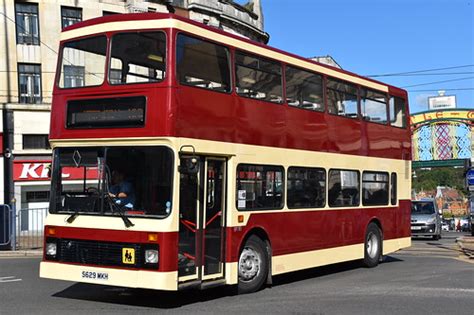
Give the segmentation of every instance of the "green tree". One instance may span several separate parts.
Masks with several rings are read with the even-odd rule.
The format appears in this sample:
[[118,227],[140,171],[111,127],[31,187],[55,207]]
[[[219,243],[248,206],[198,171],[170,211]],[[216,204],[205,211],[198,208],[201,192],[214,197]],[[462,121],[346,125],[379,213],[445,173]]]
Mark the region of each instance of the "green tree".
[[446,167],[444,168],[422,169],[415,169],[416,177],[413,177],[412,182],[412,188],[418,192],[422,190],[435,190],[437,186],[445,186],[453,188],[458,190],[461,194],[465,195],[465,184],[464,169],[460,168],[450,168]]

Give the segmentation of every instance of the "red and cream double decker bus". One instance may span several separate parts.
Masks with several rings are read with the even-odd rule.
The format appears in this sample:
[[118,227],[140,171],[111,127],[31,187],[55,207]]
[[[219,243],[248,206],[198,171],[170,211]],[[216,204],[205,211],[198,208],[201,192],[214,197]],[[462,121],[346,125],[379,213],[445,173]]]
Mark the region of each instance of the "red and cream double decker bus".
[[[375,267],[383,256],[410,245],[410,205],[411,151],[407,94],[403,90],[303,58],[170,14],[153,13],[109,16],[78,23],[63,30],[53,98],[50,139],[53,151],[51,202],[45,228],[44,255],[40,270],[41,277],[107,285],[164,290],[176,290],[191,287],[205,288],[222,284],[237,285],[239,292],[252,292],[271,282],[273,275],[351,260],[360,260],[368,267]],[[64,174],[72,171],[83,176],[73,185],[63,185]]]

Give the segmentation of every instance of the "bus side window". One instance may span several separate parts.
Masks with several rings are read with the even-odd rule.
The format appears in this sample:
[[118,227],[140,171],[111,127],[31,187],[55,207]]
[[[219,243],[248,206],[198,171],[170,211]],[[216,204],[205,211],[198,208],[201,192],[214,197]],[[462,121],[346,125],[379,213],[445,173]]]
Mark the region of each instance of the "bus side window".
[[395,127],[406,128],[406,111],[405,100],[401,98],[390,96],[389,105],[390,121],[391,125]]
[[364,206],[383,205],[388,205],[389,195],[389,174],[384,172],[364,171],[362,177],[362,194],[363,196],[362,201]]
[[324,169],[299,167],[289,167],[287,177],[287,204],[290,209],[301,208],[317,208],[324,207],[325,203],[326,179],[326,174]]
[[328,203],[330,207],[353,206],[358,206],[360,197],[360,173],[357,171],[349,170],[345,170],[331,169],[328,174]]
[[360,88],[361,106],[361,112],[363,119],[372,122],[383,124],[387,124],[387,105],[386,94],[376,91],[364,88]]
[[236,185],[236,195],[237,203],[236,205],[238,210],[258,210],[281,209],[283,208],[284,174],[284,170],[282,166],[266,165],[239,164],[237,168]]
[[287,66],[285,71],[286,85],[286,96],[288,105],[304,109],[307,109],[317,111],[324,111],[323,84],[323,76],[310,72]]
[[261,57],[243,53],[236,50],[235,57],[236,87],[236,92],[241,96],[277,103],[282,103],[283,99],[282,86],[282,71],[281,64],[277,62]]
[[358,118],[358,100],[357,102],[358,97],[357,86],[341,81],[334,79],[328,78],[326,87],[327,95],[327,101],[328,113],[351,118]]
[[391,203],[392,205],[396,205],[397,203],[397,175],[396,173],[392,173],[391,176],[391,191],[390,189]]
[[180,33],[177,38],[176,56],[177,70],[178,77],[180,84],[202,88],[223,92],[231,92],[230,54],[228,48],[213,43],[189,36]]

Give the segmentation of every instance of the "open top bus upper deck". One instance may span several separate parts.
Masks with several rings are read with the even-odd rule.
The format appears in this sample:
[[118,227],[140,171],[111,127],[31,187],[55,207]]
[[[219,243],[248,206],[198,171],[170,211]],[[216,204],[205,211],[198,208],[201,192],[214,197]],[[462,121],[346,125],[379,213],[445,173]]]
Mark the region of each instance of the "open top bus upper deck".
[[[82,22],[66,28],[61,35],[61,50],[54,90],[51,130],[51,138],[53,146],[63,140],[84,139],[178,137],[328,152],[402,159],[409,159],[411,155],[407,95],[404,90],[342,70],[272,48],[172,14],[145,13],[103,17]],[[83,83],[89,73],[80,63],[84,64],[87,56],[77,57],[77,47],[85,47],[86,55],[101,54],[98,67],[93,63],[88,66],[103,69],[102,77],[89,87]],[[196,73],[202,64],[212,70],[219,68],[219,75],[228,77],[223,84],[217,84],[210,73],[203,81]],[[149,61],[133,66],[135,70],[146,66],[134,75],[143,79],[127,82],[126,77],[131,66],[122,59],[126,54],[137,63],[140,57]],[[269,79],[273,85],[263,97],[261,91],[254,93],[249,86]],[[304,93],[315,99],[319,99],[319,104],[305,100],[297,104],[290,99],[294,96],[301,98]],[[367,112],[375,105],[385,106],[385,111],[369,118]],[[302,78],[300,87],[290,86],[298,75]],[[183,71],[193,72],[191,79],[183,80]],[[134,34],[148,38],[144,40],[134,40]],[[162,54],[150,53],[147,49],[155,49]],[[202,54],[211,48],[212,56]],[[159,44],[146,46],[151,40]],[[329,105],[337,102],[332,112]],[[80,60],[76,65],[70,61],[74,59]],[[75,88],[67,88],[66,81],[70,84]],[[203,86],[200,81],[212,82]],[[155,68],[146,68],[153,63]],[[250,79],[253,69],[256,74]],[[318,93],[309,93],[312,88]],[[153,79],[147,76],[153,72]],[[97,75],[88,76],[97,79]]]

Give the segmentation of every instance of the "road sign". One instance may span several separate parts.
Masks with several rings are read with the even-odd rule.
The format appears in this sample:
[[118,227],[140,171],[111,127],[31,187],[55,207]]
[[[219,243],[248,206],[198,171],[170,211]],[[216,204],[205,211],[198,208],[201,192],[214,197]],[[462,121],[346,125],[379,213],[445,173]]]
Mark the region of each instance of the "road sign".
[[469,169],[471,170],[468,170],[466,174],[466,178],[468,186],[474,186],[474,169]]

